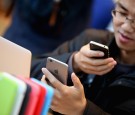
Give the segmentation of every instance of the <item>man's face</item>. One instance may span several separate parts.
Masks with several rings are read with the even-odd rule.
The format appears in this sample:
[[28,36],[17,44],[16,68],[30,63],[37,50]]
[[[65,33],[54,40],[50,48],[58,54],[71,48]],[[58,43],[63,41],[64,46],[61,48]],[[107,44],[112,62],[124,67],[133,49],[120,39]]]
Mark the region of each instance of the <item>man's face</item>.
[[[119,0],[116,5],[116,6],[115,10],[119,12],[117,12],[118,14],[114,16],[113,17],[113,23],[115,35],[116,42],[118,46],[119,47],[124,50],[127,51],[135,51],[135,0]],[[120,19],[121,15],[123,17],[124,15],[124,21]],[[125,18],[127,17],[128,19]]]

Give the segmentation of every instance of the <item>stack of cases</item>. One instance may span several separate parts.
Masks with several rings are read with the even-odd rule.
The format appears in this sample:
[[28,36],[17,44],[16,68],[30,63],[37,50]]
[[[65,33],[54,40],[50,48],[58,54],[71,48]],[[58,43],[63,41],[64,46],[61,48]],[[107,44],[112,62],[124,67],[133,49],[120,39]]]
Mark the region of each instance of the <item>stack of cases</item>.
[[25,78],[21,76],[15,76],[8,73],[2,72],[0,74],[0,115],[47,115],[49,110],[50,105],[53,97],[54,91],[54,89],[50,86],[37,80],[38,79],[30,78]]

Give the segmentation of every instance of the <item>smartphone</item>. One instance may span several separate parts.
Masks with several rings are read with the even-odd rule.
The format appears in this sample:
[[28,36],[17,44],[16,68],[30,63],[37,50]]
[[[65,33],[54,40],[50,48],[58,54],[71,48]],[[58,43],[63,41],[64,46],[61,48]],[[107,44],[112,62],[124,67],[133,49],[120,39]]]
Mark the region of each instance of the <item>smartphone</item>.
[[91,50],[100,51],[104,52],[104,56],[102,57],[95,57],[93,58],[98,58],[102,59],[110,57],[109,56],[109,50],[108,46],[104,45],[100,43],[98,43],[94,41],[90,41],[89,45],[90,43],[90,48]]
[[43,102],[42,109],[41,113],[38,115],[47,115],[49,111],[49,110],[52,100],[54,92],[54,89],[50,86],[34,78],[31,78],[31,80],[38,84],[47,91],[46,92],[46,93],[43,98],[44,98],[44,101],[41,102]]
[[47,60],[46,67],[59,81],[66,85],[67,84],[68,72],[68,65],[65,63],[51,57],[48,57]]
[[[20,80],[12,75],[8,73],[4,72],[2,74],[5,78],[6,76],[6,79],[12,80],[16,85],[17,83],[17,92],[13,92],[16,94],[16,98],[14,102],[14,107],[13,105],[12,113],[9,115],[18,115],[21,109],[22,103],[23,103],[27,88],[26,83],[21,80]],[[6,103],[7,99],[8,100],[6,96],[11,99],[11,95],[8,95],[11,90],[9,90],[12,86],[9,85],[11,84],[7,84],[9,89],[5,90],[7,89],[3,88],[6,95],[5,96],[4,98],[3,96],[4,100],[2,101]],[[3,108],[3,107],[4,106],[0,107]],[[1,102],[0,104],[2,104]],[[3,115],[5,115],[4,113]]]

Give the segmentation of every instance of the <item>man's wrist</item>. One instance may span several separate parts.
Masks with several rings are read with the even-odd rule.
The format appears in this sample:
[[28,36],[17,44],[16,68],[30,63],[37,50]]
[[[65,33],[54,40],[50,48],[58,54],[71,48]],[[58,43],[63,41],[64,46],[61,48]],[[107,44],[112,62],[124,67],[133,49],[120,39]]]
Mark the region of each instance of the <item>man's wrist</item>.
[[[80,104],[79,105],[78,109],[76,109],[76,112],[72,115],[83,115],[87,104],[87,100],[85,98],[84,101]],[[77,112],[77,110],[78,110],[78,111]]]
[[87,104],[87,102],[86,98],[85,98],[80,109],[80,113],[79,111],[80,114],[77,115],[83,115]]

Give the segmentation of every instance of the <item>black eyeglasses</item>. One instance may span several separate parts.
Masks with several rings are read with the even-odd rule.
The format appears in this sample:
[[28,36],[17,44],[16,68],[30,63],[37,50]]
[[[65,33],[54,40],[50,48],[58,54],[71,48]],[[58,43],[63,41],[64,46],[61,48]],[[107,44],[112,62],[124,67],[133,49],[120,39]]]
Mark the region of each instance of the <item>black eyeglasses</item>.
[[124,13],[116,10],[113,10],[112,12],[112,16],[116,18],[118,18],[116,19],[124,23],[128,20],[130,22],[131,26],[135,28],[135,20],[134,19],[130,19],[126,16],[128,15]]

